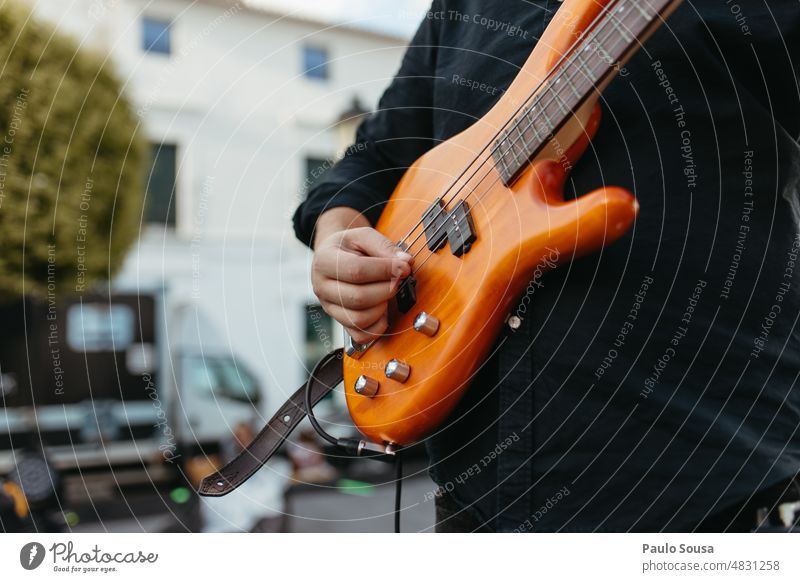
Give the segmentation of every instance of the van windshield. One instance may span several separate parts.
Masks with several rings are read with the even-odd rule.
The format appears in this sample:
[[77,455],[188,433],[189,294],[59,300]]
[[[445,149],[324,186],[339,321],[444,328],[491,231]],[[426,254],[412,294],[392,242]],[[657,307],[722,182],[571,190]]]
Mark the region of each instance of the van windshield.
[[186,389],[194,391],[211,392],[217,396],[249,403],[258,404],[260,396],[258,384],[246,369],[231,358],[187,356],[186,360],[187,382]]

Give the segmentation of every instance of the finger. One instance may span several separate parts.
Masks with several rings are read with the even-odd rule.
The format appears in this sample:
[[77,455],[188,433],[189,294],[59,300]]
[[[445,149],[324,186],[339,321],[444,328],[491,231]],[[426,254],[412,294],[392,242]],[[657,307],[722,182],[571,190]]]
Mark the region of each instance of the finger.
[[321,281],[315,290],[315,294],[321,299],[348,309],[357,310],[363,310],[385,303],[396,293],[399,279],[358,285],[325,278]]
[[346,332],[358,343],[365,344],[381,337],[388,327],[388,314],[384,312],[384,315],[377,321],[366,329],[359,329],[345,328]]
[[411,262],[412,258],[410,254],[406,252],[376,230],[371,228],[355,228],[347,231],[343,238],[343,243],[349,248],[369,256],[387,258],[398,258],[407,262]]
[[410,274],[410,266],[407,261],[397,258],[388,259],[384,258],[367,257],[347,252],[335,252],[322,252],[318,254],[315,266],[319,273],[329,278],[350,283],[370,283],[384,281],[389,281],[393,278],[403,278]]
[[347,309],[334,303],[326,302],[322,302],[324,310],[343,326],[343,327],[356,330],[365,330],[380,320],[383,315],[387,312],[387,304],[385,303],[368,308],[364,310],[357,310]]

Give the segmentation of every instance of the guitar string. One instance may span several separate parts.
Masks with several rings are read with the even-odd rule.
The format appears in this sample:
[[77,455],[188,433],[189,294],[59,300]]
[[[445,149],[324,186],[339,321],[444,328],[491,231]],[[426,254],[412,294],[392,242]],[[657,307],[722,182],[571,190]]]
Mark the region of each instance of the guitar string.
[[[506,128],[515,120],[517,115],[525,108],[532,99],[540,95],[539,91],[548,81],[554,79],[553,75],[559,74],[563,69],[559,68],[567,60],[577,47],[581,45],[593,32],[596,24],[610,12],[612,6],[616,6],[627,0],[621,0],[608,5],[595,18],[558,61],[551,72],[538,84],[532,90],[510,117],[496,132],[489,141],[476,155],[442,193],[442,198],[451,191],[474,164],[480,160],[480,156],[484,153],[486,149],[493,146],[495,141]],[[408,237],[424,222],[421,218],[400,240],[398,244],[402,246]],[[483,164],[480,164],[461,189],[471,180]],[[445,204],[449,204],[459,192],[457,191]]]
[[[466,201],[478,188],[485,179],[492,174],[492,168],[490,168],[481,178],[478,182],[468,194],[461,199]],[[484,197],[502,177],[498,172],[498,175],[495,179],[479,196],[476,202],[476,204],[480,202]],[[435,252],[431,251],[428,255],[423,261],[423,262],[419,265],[413,270],[412,274],[417,274],[425,263]],[[521,131],[526,132],[532,128],[538,136],[538,132],[533,126],[534,120],[529,117],[527,127]],[[427,245],[419,249],[413,256],[415,258],[425,251]],[[558,91],[555,95],[554,99],[551,100],[551,102],[558,98],[562,91]],[[521,132],[519,138],[515,138],[515,141],[519,141],[521,138],[524,142],[524,136]],[[589,71],[591,75],[594,74],[594,67],[590,67]],[[618,42],[619,41],[615,41],[614,46],[611,50],[616,50]],[[606,35],[608,36],[601,41],[605,43],[610,35]],[[528,160],[530,161],[525,162],[526,165],[530,165],[533,160]],[[436,233],[432,237],[433,239],[440,229],[437,229]],[[623,37],[623,42],[630,42]],[[602,78],[603,74],[599,76],[598,81]],[[596,81],[591,82],[596,86]],[[563,105],[561,105],[561,109],[564,109]],[[545,142],[544,146],[545,145],[550,142]],[[511,151],[510,147],[507,151]],[[565,101],[561,100],[562,104]],[[514,154],[515,158],[516,160],[516,154]],[[552,135],[552,131],[551,133],[548,135]]]
[[[465,182],[459,190],[448,200],[446,204],[448,205],[455,200],[456,196],[464,190],[468,188],[470,183],[472,179],[478,172],[481,168],[491,161],[491,157],[486,157],[488,158],[484,158],[482,162],[471,176]],[[504,155],[510,152],[512,153],[513,147],[521,138],[524,143],[525,139],[524,136],[519,129],[519,123],[517,123],[518,134],[520,133],[519,137],[514,138],[510,140],[509,145]],[[488,171],[482,176],[478,182],[473,188],[470,193],[461,200],[466,200],[470,194],[474,192],[477,188],[483,181],[487,177],[492,173],[492,167],[490,167]],[[444,220],[433,232],[430,237],[432,239],[441,234],[442,229],[447,227],[449,221]],[[543,106],[544,111],[543,115],[547,118],[546,111],[552,102],[559,98],[561,94],[560,89],[553,97],[548,103]],[[602,48],[602,44],[608,40],[613,32],[614,31],[610,31],[602,41],[595,38],[590,39],[596,41],[598,45]],[[524,131],[527,131],[532,128],[538,135],[538,131],[533,127],[534,119],[528,117],[528,124]],[[422,235],[427,234],[423,229],[414,239],[410,244],[406,245],[409,249]],[[635,7],[646,17],[646,21],[648,21],[654,16],[658,14],[653,15],[649,15],[639,6]],[[434,215],[434,218],[439,218],[447,212],[444,207],[440,207],[438,214]],[[539,104],[537,101],[528,111],[524,116],[528,116]],[[612,19],[610,19],[614,28],[621,32],[618,23]],[[415,257],[424,251],[426,247],[421,247],[413,256]],[[552,77],[556,84],[561,80],[564,75],[556,77]],[[603,31],[602,30],[606,23],[597,28],[595,32],[599,33]],[[558,100],[563,104],[559,107],[566,113],[567,112],[563,105],[565,102],[565,100]],[[580,55],[582,51],[577,51],[573,54],[578,58],[581,58]],[[547,145],[550,141],[546,141],[539,145],[540,148]],[[633,35],[631,39],[624,40],[625,42],[629,42],[634,39],[637,35]],[[623,1],[614,6],[619,8],[623,3]],[[519,117],[514,117],[511,121],[517,121]],[[594,71],[592,66],[590,71],[593,75]],[[518,154],[514,153],[514,158],[517,159],[517,155]],[[550,131],[549,135],[553,135],[553,131]],[[496,180],[490,187],[494,185],[498,181]],[[584,68],[586,65],[585,61],[583,61]],[[496,147],[492,150],[499,149],[500,148]],[[555,130],[556,126],[551,129]],[[552,123],[548,123],[548,125],[552,125]],[[495,144],[499,146],[503,144]],[[471,166],[474,162],[470,162]],[[423,215],[424,220],[425,215]],[[588,49],[588,45],[586,48]],[[574,93],[574,87],[573,90]]]
[[[584,42],[591,41],[596,42],[604,50],[609,51],[603,45],[612,35],[614,31],[611,28],[619,29],[618,23],[613,21],[613,14],[612,17],[608,18],[590,33],[591,38],[583,38]],[[475,170],[459,189],[449,198],[434,216],[436,219],[440,218],[446,213],[445,206],[450,205],[460,193],[468,188],[472,180],[481,168],[491,161],[491,155],[484,158]],[[544,110],[543,116],[547,117],[546,112],[552,103],[558,100],[562,111],[567,112],[563,105],[566,101],[559,98],[563,92],[560,87],[559,90],[549,95],[551,99],[539,108]],[[561,81],[566,76],[568,81],[574,78],[566,68],[562,68],[556,76],[551,77],[550,81],[554,85]],[[461,199],[465,201],[492,172],[491,166],[488,171],[484,174],[467,195]],[[521,140],[525,141],[524,137],[521,133],[520,136],[512,138],[508,143],[509,146],[503,156],[512,151],[513,146]],[[523,118],[527,116],[539,105],[543,97],[540,92],[533,96],[539,99],[530,106],[527,113],[523,114]],[[448,221],[444,220],[432,233],[430,238],[433,239],[441,233],[443,228],[447,226]],[[406,244],[406,248],[409,248],[419,240],[422,235],[426,234],[424,228],[411,242]],[[572,59],[574,56],[576,60],[581,57],[580,53],[585,49],[574,51],[568,55],[568,60]],[[533,124],[535,119],[527,118],[528,126],[523,131],[527,131],[532,128],[538,134]],[[646,16],[647,20],[658,14],[652,15],[647,15],[640,6],[635,6],[642,14]],[[428,246],[424,246],[411,256],[415,258],[425,250]],[[598,39],[599,35],[603,32],[606,27],[609,27],[606,36],[601,40]],[[627,0],[621,0],[612,6],[618,8],[623,6]],[[516,114],[506,124],[520,121]],[[527,98],[526,101],[518,110],[519,111],[526,107],[531,98]],[[423,220],[427,212],[423,215],[423,219],[417,225],[410,230],[411,234]],[[479,158],[475,158],[467,167],[468,170]],[[546,146],[549,142],[545,140],[539,147]],[[478,153],[479,157],[486,149],[487,145]],[[590,67],[590,74],[594,74],[593,67]],[[585,60],[581,66],[586,67]],[[496,180],[490,186],[490,188],[498,181]],[[616,50],[616,42],[615,45],[611,50]],[[550,136],[556,128],[553,127]],[[520,123],[516,123],[517,129]],[[495,144],[496,147],[503,144]],[[587,44],[586,49],[591,45]],[[631,39],[624,42],[630,42]],[[606,13],[606,17],[610,16]],[[549,122],[548,125],[553,125]],[[514,154],[515,159],[517,154]],[[451,185],[448,189],[453,187]],[[461,178],[459,177],[456,182]]]
[[[499,156],[503,157],[510,153],[521,170],[528,162],[521,163],[517,153],[513,151],[515,146],[521,141],[524,149],[529,151],[528,157],[532,156],[535,151],[544,147],[551,141],[549,137],[554,134],[555,126],[541,134],[534,125],[538,118],[531,115],[539,105],[538,101],[531,106],[527,113],[523,114],[514,127],[520,135],[512,138],[510,131],[506,143],[509,147]],[[434,240],[438,236],[442,234],[442,229],[446,230],[449,220],[446,211],[441,211],[434,218],[442,218],[442,213],[446,215],[442,222],[438,224],[432,233],[428,233],[424,230],[415,237],[408,245],[408,249],[419,240],[421,236],[426,235],[426,239]],[[569,111],[564,106],[564,101],[558,98],[561,92],[560,88],[549,102],[540,108],[541,114],[545,119],[547,126],[552,126],[546,111],[552,103],[557,100],[564,115],[569,115]],[[460,201],[465,201],[473,194],[486,178],[491,175],[493,170],[498,170],[499,179],[504,178],[495,164],[491,164],[487,170]],[[524,133],[532,129],[540,143],[526,141]],[[464,184],[457,194],[470,188],[470,183],[477,172],[477,170]],[[494,160],[490,155],[484,159],[478,169],[479,170]],[[424,246],[412,255],[415,258],[428,247]],[[575,77],[571,75],[566,75],[568,82],[572,81]],[[527,120],[527,124],[523,130],[519,128]],[[497,147],[497,151],[504,148]],[[489,186],[492,187],[497,180]]]
[[[485,197],[500,180],[501,176],[499,175],[479,194],[475,204],[476,206]],[[462,200],[467,200],[478,188],[483,181],[492,174],[491,168],[490,168],[472,190],[463,197]],[[431,251],[423,260],[423,261],[412,270],[412,275],[417,275],[430,257],[435,255],[435,252]],[[423,245],[413,256],[414,259],[424,252],[428,247]],[[525,163],[529,165],[532,161]],[[435,238],[434,234],[431,238]]]
[[[621,0],[610,4],[595,18],[581,35],[570,47],[544,79],[528,94],[518,107],[500,127],[462,171],[445,190],[439,198],[443,203],[432,217],[435,221],[445,214],[445,208],[465,189],[480,170],[489,160],[491,156],[480,159],[488,148],[492,154],[502,146],[500,136],[504,133],[510,134],[521,113],[532,105],[536,105],[543,97],[541,89],[547,84],[561,77],[565,70],[564,64],[568,63],[578,47],[582,46],[596,30],[596,23],[607,16],[613,8],[627,0]],[[410,248],[424,233],[424,227],[410,244],[405,241],[420,225],[424,225],[424,219],[429,211],[426,211],[421,218],[401,240],[400,244]],[[442,200],[461,180],[466,173],[474,167],[473,172],[447,200]],[[509,148],[506,153],[510,151],[513,143],[509,143]]]
[[[467,200],[478,188],[485,179],[492,174],[492,166],[480,179],[474,186],[471,191],[466,194],[461,200]],[[558,99],[561,103],[560,108],[564,110],[563,104],[565,101],[559,98],[563,92],[560,88],[553,96],[551,100],[543,107],[548,108],[550,105],[552,103]],[[483,199],[483,197],[499,180],[499,179],[503,177],[498,175],[492,183],[488,187],[484,192],[479,195],[477,202]],[[437,228],[431,236],[431,239],[435,239],[435,238],[441,231],[443,226],[447,225],[447,221],[443,221]],[[528,124],[526,128],[521,131],[527,131],[532,128],[538,135],[538,131],[533,126],[534,121],[532,118],[528,118]],[[418,267],[414,270],[412,274],[416,274],[422,266],[432,254],[436,254],[432,251]],[[428,248],[427,246],[422,246],[417,252],[413,254],[413,258],[416,258]],[[521,133],[520,137],[514,138],[511,143],[512,147],[516,143],[520,141],[521,137],[524,142],[524,137]],[[472,179],[472,176],[468,180],[456,194],[456,195],[468,187],[469,183]],[[598,45],[607,42],[613,32],[612,30],[602,41],[598,41]],[[492,159],[487,157],[482,162],[478,169],[479,169]],[[617,49],[617,45],[619,41],[615,41],[614,46],[608,49],[612,51]],[[590,75],[595,74],[592,66],[587,77],[591,78]],[[422,235],[418,235],[411,244],[413,245],[419,238]],[[577,51],[574,55],[580,56],[581,51]],[[454,196],[448,203],[452,202],[455,198]],[[541,145],[545,145],[550,142],[545,142]],[[507,152],[511,151],[511,146],[507,151]],[[625,43],[630,42],[628,41],[624,41]],[[530,161],[525,163],[530,164]],[[425,234],[424,231],[420,234]],[[473,175],[477,173],[477,170]],[[574,78],[574,76],[569,78]],[[552,132],[549,134],[552,135]],[[516,153],[515,156],[516,159]]]
[[[539,90],[543,85],[549,81],[557,84],[566,73],[565,70],[568,67],[563,67],[553,75],[553,70],[534,90],[534,95],[529,95],[507,122],[498,131],[489,143],[481,149],[476,157],[472,160],[455,180],[448,186],[443,195],[450,191],[466,172],[480,159],[480,155],[489,147],[492,146],[492,152],[499,150],[502,143],[497,143],[496,137],[503,133],[508,125],[518,120],[518,113],[527,107],[532,98],[541,99],[542,96]],[[577,45],[592,40],[596,41],[600,45],[608,39],[610,35],[606,35],[602,42],[597,40],[597,35],[610,23],[618,31],[623,34],[618,21],[613,18],[610,18],[593,29],[591,24],[577,41],[573,44],[573,48]],[[487,157],[477,166],[475,170],[456,192],[439,208],[437,213],[433,218],[439,218],[446,212],[445,207],[451,203],[457,196],[462,191],[467,188],[474,177],[478,172],[491,159]],[[645,18],[647,22],[659,15],[667,3],[663,5],[658,9],[654,9],[650,4],[646,2],[649,9],[653,10],[653,14],[648,14],[645,9],[634,2],[633,7],[641,13]],[[606,7],[605,13],[601,13],[592,24],[599,18],[606,18],[616,9],[623,10],[625,7],[626,0],[620,0],[620,1]],[[398,244],[403,245],[405,241],[423,221],[428,212],[423,214],[423,219],[417,222]],[[576,56],[580,57],[580,51],[574,51],[564,54],[558,63]],[[510,144],[504,155],[512,151],[513,147],[519,140],[519,138],[515,138],[510,141],[506,140]],[[410,244],[406,244],[406,248],[411,246],[425,233],[423,229],[414,239]],[[527,115],[539,104],[536,101],[525,115]],[[544,107],[547,108],[555,99],[551,99]],[[437,228],[434,234],[439,234],[441,228]],[[529,127],[526,127],[525,132],[529,129],[532,120],[529,120]],[[634,34],[628,42],[637,38]],[[544,142],[542,146],[546,145],[549,142]],[[509,136],[512,131],[507,131]],[[484,175],[481,180],[485,179],[486,175]],[[520,136],[524,140],[524,136]]]

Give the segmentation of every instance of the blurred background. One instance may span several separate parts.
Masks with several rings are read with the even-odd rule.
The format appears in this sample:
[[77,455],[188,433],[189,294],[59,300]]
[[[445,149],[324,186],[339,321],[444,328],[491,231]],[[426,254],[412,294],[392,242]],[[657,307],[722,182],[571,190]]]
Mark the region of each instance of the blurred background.
[[[314,0],[0,0],[0,421],[0,530],[12,531],[391,531],[394,488],[391,466],[367,460],[352,461],[328,455],[307,425],[301,425],[282,454],[230,497],[203,501],[193,493],[199,479],[236,454],[306,377],[318,358],[341,343],[341,331],[316,303],[309,282],[310,252],[292,237],[291,215],[308,190],[351,144],[357,124],[370,112],[398,67],[407,42],[428,7],[428,1]],[[432,482],[427,479],[423,454],[414,452],[404,489],[404,531],[423,531],[433,524]],[[353,433],[340,392],[317,407],[333,433]]]

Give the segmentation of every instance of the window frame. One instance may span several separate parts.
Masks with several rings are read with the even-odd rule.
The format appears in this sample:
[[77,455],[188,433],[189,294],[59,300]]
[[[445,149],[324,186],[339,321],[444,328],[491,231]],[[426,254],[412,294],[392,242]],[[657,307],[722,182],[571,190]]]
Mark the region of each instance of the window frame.
[[[331,77],[331,72],[330,67],[331,61],[329,48],[325,46],[312,44],[304,44],[302,47],[302,71],[305,78],[317,81],[328,81]],[[309,66],[309,56],[315,54],[322,56],[324,60],[320,63]]]
[[[141,43],[140,48],[145,54],[152,55],[158,55],[164,57],[170,57],[173,53],[173,40],[172,36],[173,28],[173,22],[171,19],[152,15],[143,15],[141,19]],[[148,42],[148,24],[153,24],[164,25],[160,34]]]
[[[152,140],[148,141],[151,162],[145,176],[145,197],[143,210],[142,223],[146,226],[165,228],[176,231],[178,224],[178,203],[180,179],[179,175],[181,148],[177,141],[166,140]],[[152,202],[152,193],[151,186],[155,169],[156,151],[166,147],[171,148],[174,153],[172,173],[173,180],[171,193],[168,202],[169,206],[166,215],[166,220],[153,220],[150,213],[150,206]]]
[[[323,180],[335,163],[331,156],[326,156],[311,154],[305,154],[303,157],[303,168],[302,193],[305,198],[312,188],[318,184],[322,180]],[[312,173],[317,173],[316,177]]]

